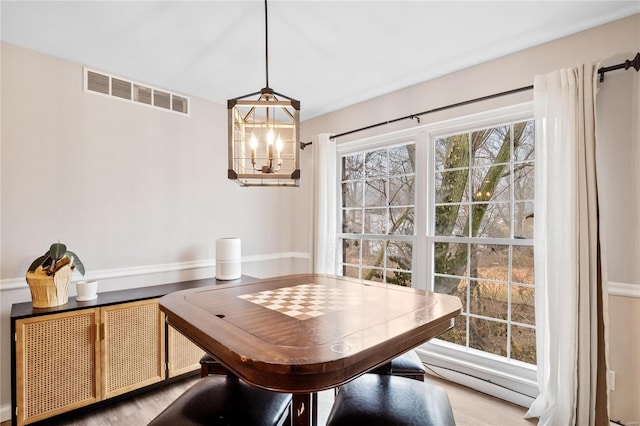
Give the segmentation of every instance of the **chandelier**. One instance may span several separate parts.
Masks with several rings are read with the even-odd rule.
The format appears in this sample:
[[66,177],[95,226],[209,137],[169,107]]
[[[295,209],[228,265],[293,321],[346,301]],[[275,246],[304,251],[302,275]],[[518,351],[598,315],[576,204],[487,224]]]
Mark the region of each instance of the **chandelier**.
[[228,178],[236,181],[242,186],[299,186],[300,173],[299,164],[300,137],[299,130],[299,120],[300,102],[276,92],[269,87],[267,0],[264,1],[265,18],[265,45],[266,85],[260,91],[236,98],[227,101],[228,115]]

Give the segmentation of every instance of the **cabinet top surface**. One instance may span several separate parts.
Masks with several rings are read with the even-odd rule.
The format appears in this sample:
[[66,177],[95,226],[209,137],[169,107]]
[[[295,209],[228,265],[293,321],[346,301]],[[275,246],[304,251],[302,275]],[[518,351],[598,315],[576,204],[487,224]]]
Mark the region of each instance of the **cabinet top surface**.
[[11,315],[11,319],[17,319],[27,317],[57,313],[81,309],[92,308],[134,301],[161,297],[172,292],[193,288],[213,286],[223,284],[236,284],[253,282],[259,279],[243,275],[240,279],[227,281],[223,281],[211,278],[170,283],[166,284],[143,287],[99,293],[96,299],[89,301],[77,301],[75,297],[69,297],[68,303],[58,306],[46,308],[33,308],[32,303],[30,302],[17,303],[12,305]]

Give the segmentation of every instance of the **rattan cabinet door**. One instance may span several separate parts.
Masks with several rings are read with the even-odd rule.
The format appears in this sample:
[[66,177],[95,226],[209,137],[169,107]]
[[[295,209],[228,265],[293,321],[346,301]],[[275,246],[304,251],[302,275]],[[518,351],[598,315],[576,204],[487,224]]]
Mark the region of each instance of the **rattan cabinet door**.
[[204,351],[181,333],[169,324],[168,329],[168,376],[170,378],[199,369],[200,369],[200,358],[204,355]]
[[32,317],[16,321],[16,373],[17,421],[18,425],[27,424],[100,401],[99,353],[100,345],[98,338],[99,309],[83,309],[69,312]]
[[159,312],[158,298],[136,302],[114,305],[101,308],[101,317],[103,325],[102,348],[102,355],[103,397],[108,398],[164,380],[164,316]]

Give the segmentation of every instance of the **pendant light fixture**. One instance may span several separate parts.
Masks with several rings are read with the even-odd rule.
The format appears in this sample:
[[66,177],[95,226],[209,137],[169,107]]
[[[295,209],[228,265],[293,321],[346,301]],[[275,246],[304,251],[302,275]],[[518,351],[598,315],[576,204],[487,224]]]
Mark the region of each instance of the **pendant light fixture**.
[[266,85],[260,91],[228,100],[228,178],[236,181],[242,186],[299,186],[300,173],[299,164],[300,139],[299,128],[299,120],[300,102],[276,92],[269,87],[268,35],[267,0],[264,1],[265,18],[265,45]]

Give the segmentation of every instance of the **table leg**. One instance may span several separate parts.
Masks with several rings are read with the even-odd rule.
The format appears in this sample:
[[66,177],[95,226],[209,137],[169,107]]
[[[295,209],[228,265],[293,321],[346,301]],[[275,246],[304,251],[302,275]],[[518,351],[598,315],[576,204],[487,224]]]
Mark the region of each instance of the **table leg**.
[[318,397],[316,392],[311,393],[305,393],[301,394],[295,393],[293,395],[293,402],[292,425],[295,426],[317,426],[317,417]]
[[318,393],[313,391],[312,396],[312,426],[317,426],[318,416]]

